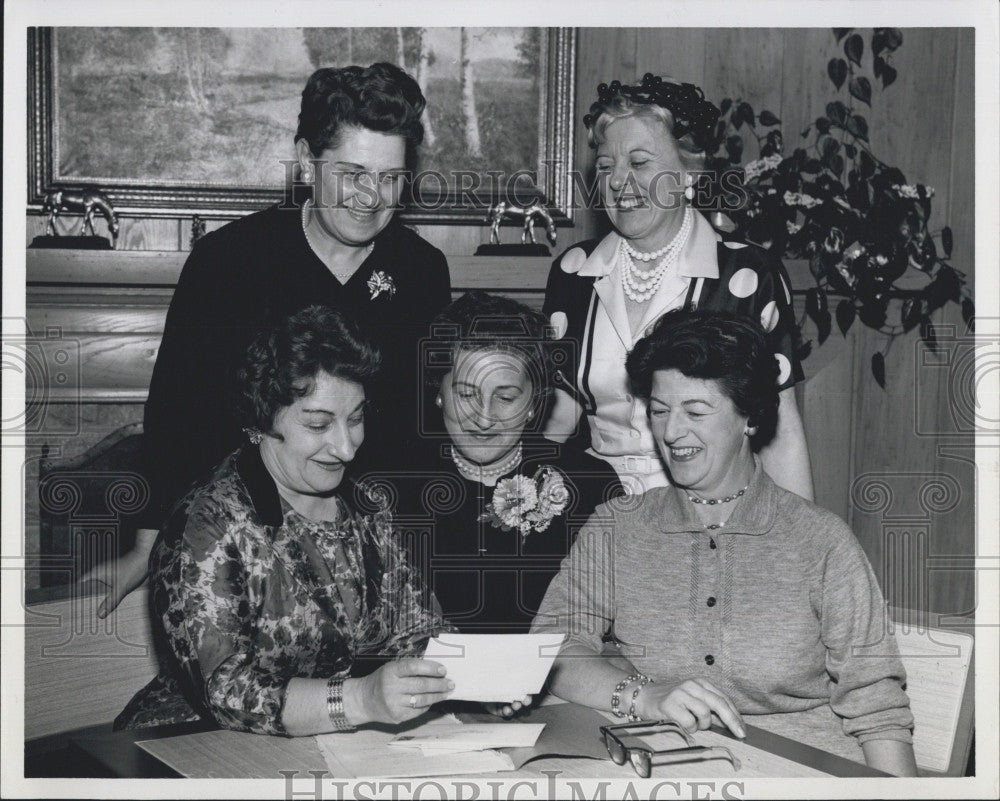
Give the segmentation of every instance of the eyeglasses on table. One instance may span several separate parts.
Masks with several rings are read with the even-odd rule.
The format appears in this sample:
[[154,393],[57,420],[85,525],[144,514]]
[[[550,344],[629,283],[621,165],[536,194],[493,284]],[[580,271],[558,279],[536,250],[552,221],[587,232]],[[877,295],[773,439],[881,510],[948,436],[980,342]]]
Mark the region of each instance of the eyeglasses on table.
[[[739,760],[728,748],[720,746],[699,746],[683,728],[672,722],[658,720],[600,726],[604,742],[610,757],[617,765],[623,765],[626,761],[630,761],[635,772],[642,778],[650,778],[654,757],[660,765],[716,758],[727,759],[737,771],[742,766]],[[683,740],[686,747],[663,749],[653,749],[647,746],[638,745],[628,746],[619,738],[618,733],[628,734],[643,729],[643,735],[666,733],[678,734]]]

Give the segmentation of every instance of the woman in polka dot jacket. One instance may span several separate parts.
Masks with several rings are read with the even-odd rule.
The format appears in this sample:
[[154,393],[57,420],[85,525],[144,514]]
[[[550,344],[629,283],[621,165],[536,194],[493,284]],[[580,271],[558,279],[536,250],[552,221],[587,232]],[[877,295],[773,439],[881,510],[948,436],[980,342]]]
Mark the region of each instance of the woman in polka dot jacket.
[[777,435],[759,454],[764,468],[779,486],[812,500],[813,488],[805,437],[793,386],[804,377],[795,354],[796,328],[788,278],[778,258],[759,247],[723,240],[704,217],[689,204],[695,193],[693,174],[704,167],[704,141],[718,119],[718,111],[692,84],[680,84],[647,75],[641,84],[622,87],[618,82],[598,87],[599,97],[584,120],[590,144],[595,149],[599,199],[615,230],[603,239],[586,241],[570,248],[554,262],[548,279],[544,308],[557,336],[568,343],[546,434],[552,440],[564,441],[577,433],[582,415],[588,423],[590,452],[613,465],[626,487],[637,493],[670,483],[650,433],[646,403],[631,391],[624,361],[634,345],[667,310],[682,307],[725,310],[757,319],[764,328],[779,362],[780,405]]

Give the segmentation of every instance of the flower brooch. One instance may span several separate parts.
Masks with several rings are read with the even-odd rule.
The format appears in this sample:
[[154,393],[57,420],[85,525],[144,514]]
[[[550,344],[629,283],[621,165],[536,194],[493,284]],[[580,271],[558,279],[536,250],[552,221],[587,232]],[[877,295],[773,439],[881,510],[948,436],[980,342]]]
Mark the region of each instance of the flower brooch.
[[379,270],[372,273],[367,282],[367,286],[370,293],[370,299],[374,300],[384,292],[388,298],[392,298],[396,292],[396,286],[391,276],[387,275],[384,271]]
[[498,481],[488,510],[481,515],[479,520],[489,523],[505,531],[518,530],[523,540],[532,532],[544,532],[553,519],[564,512],[569,502],[569,493],[561,473],[553,467],[543,466],[538,469],[533,477],[518,475]]

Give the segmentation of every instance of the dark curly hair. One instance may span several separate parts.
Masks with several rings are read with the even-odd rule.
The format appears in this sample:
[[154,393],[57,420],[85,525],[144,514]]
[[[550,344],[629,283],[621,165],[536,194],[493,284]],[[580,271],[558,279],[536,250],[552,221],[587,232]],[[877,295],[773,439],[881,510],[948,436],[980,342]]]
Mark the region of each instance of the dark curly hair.
[[312,74],[303,91],[295,142],[305,139],[313,156],[318,158],[324,150],[337,146],[342,126],[360,127],[384,133],[400,135],[406,140],[408,158],[412,158],[424,135],[424,129],[420,120],[426,101],[417,82],[407,73],[393,64],[382,62],[366,67],[321,68]]
[[364,385],[377,374],[381,359],[380,352],[360,330],[356,323],[336,310],[326,306],[313,305],[284,318],[276,325],[259,333],[247,350],[245,362],[238,374],[241,413],[244,425],[266,432],[271,432],[276,413],[299,398],[307,396],[313,391],[317,374],[322,371],[336,377]]
[[528,369],[539,410],[535,420],[542,418],[541,409],[551,390],[552,363],[548,323],[545,316],[510,298],[472,290],[447,306],[432,322],[430,338],[424,343],[424,380],[428,390],[439,391],[444,376],[453,369],[459,351],[499,351],[513,354],[523,359]]
[[627,358],[626,367],[634,393],[646,399],[650,398],[654,371],[674,369],[691,378],[715,380],[740,413],[748,417],[749,425],[757,427],[757,432],[750,440],[755,449],[766,445],[774,435],[777,421],[779,364],[762,328],[754,319],[721,311],[676,309],[664,314],[651,334],[638,342]]

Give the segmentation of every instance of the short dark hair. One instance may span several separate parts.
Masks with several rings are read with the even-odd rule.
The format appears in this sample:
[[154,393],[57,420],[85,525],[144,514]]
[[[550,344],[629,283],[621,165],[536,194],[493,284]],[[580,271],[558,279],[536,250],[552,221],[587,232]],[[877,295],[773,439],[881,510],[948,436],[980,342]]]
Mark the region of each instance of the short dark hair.
[[361,331],[355,322],[336,310],[327,306],[313,305],[286,317],[272,327],[259,333],[247,350],[245,362],[238,374],[242,418],[245,425],[267,432],[271,432],[276,412],[312,392],[319,371],[363,385],[377,374],[381,359],[379,350]]
[[675,369],[687,377],[715,380],[737,409],[758,431],[751,441],[756,449],[764,445],[773,437],[777,422],[779,365],[762,327],[753,319],[723,311],[675,309],[663,315],[650,335],[640,340],[626,359],[626,367],[634,393],[646,399],[650,398],[654,371]]
[[469,292],[447,306],[432,322],[430,339],[425,344],[423,364],[425,385],[433,391],[439,390],[444,376],[453,369],[459,351],[499,351],[513,354],[524,360],[531,378],[536,399],[540,401],[549,394],[551,385],[552,363],[548,324],[545,316],[521,303],[506,297],[476,290]]
[[423,139],[424,129],[420,120],[426,101],[417,82],[407,73],[393,64],[381,62],[366,67],[321,68],[312,74],[303,91],[295,142],[305,138],[314,157],[319,157],[325,149],[337,146],[342,126],[352,126],[404,137],[407,143],[407,153],[410,158]]

